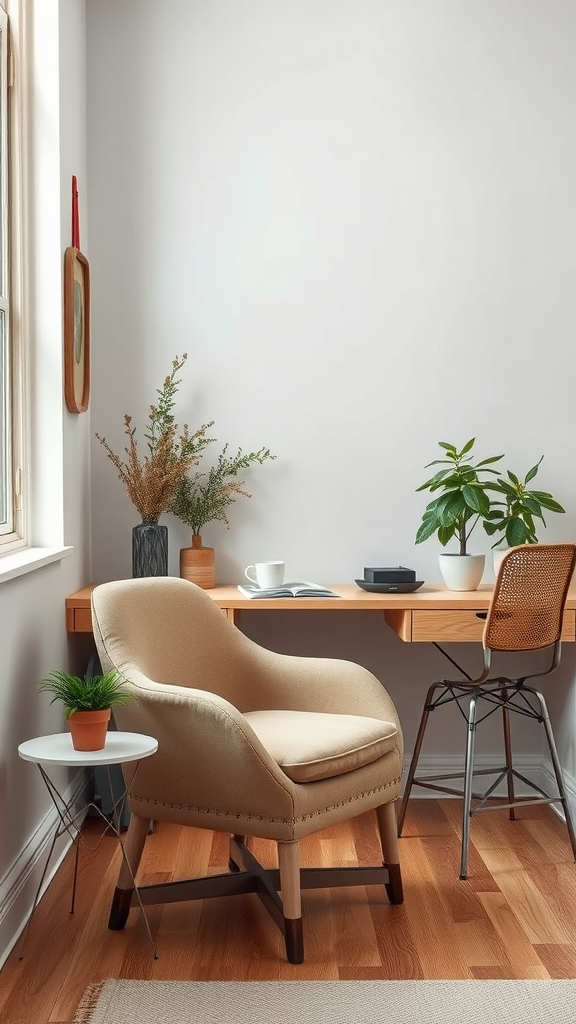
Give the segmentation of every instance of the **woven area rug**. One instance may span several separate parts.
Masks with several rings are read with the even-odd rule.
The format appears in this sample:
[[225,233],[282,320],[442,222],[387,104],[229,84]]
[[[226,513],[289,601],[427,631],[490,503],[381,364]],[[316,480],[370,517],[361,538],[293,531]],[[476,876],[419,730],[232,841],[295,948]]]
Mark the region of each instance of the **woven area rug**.
[[72,1024],[381,1024],[534,1024],[576,1024],[576,981],[535,980],[453,981],[219,982],[148,981],[110,980],[87,990]]

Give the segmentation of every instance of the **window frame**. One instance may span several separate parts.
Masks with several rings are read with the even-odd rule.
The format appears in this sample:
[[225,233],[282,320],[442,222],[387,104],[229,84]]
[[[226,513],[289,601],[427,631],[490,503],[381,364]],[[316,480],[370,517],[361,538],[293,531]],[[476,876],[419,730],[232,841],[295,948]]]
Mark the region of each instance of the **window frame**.
[[2,397],[5,418],[4,453],[6,472],[5,482],[7,506],[6,522],[0,522],[0,557],[27,547],[29,543],[29,528],[27,502],[28,480],[23,468],[27,465],[25,420],[26,398],[26,322],[23,280],[24,199],[25,167],[24,140],[25,80],[18,54],[18,33],[13,30],[18,19],[10,18],[9,2],[3,1],[0,5],[0,242],[2,248],[2,273],[0,279],[0,312],[4,312],[4,392]]

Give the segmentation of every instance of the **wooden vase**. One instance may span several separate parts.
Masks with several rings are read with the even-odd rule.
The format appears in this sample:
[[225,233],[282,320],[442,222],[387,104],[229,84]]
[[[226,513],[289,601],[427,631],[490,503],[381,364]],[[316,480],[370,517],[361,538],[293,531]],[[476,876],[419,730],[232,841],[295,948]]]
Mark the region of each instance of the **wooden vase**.
[[111,716],[111,709],[104,710],[82,711],[75,711],[68,720],[72,741],[73,749],[80,751],[91,751],[100,750],[105,747],[108,727]]
[[201,536],[193,533],[191,546],[180,550],[180,576],[203,589],[211,589],[215,587],[215,553],[214,548],[203,546]]

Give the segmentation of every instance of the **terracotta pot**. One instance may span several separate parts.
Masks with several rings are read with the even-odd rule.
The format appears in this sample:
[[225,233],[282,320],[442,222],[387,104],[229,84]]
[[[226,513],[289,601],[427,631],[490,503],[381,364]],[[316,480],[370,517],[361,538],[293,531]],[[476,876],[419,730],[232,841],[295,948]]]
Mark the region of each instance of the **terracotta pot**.
[[211,589],[215,587],[215,553],[214,548],[203,546],[201,536],[193,533],[191,547],[180,549],[180,577],[189,581],[204,589]]
[[91,751],[103,749],[105,745],[108,726],[111,716],[111,709],[104,710],[84,711],[75,711],[68,720],[74,749],[81,751]]

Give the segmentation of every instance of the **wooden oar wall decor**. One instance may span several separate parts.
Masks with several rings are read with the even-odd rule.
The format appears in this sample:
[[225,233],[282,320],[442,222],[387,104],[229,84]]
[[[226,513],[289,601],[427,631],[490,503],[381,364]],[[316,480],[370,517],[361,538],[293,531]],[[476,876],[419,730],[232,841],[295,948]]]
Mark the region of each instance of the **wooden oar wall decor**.
[[65,400],[68,410],[73,413],[80,413],[88,410],[90,391],[90,278],[88,261],[80,250],[80,234],[77,177],[72,175],[72,245],[65,250],[64,261],[64,384]]

